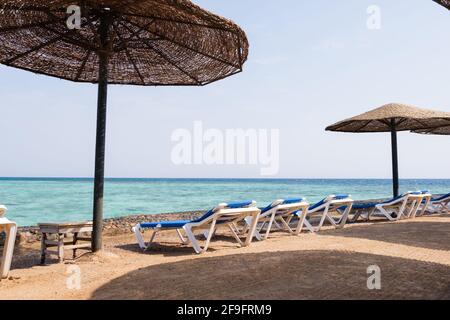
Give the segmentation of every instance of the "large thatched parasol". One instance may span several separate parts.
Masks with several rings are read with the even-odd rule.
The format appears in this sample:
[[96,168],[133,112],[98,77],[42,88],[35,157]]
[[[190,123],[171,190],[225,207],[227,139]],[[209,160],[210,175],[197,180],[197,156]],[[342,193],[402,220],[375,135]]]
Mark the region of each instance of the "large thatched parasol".
[[[94,222],[93,251],[99,251],[102,245],[101,236],[103,212],[103,195],[107,84],[124,84],[158,86],[173,85],[205,85],[240,72],[248,54],[248,43],[245,33],[234,23],[204,10],[187,0],[0,0],[0,62],[5,65],[72,81],[98,83],[98,102],[94,199]],[[70,28],[66,21],[75,14],[72,5],[77,5],[81,12],[80,28]]]
[[384,132],[391,132],[392,149],[393,185],[393,192],[394,196],[399,196],[399,190],[398,160],[397,141],[397,131],[405,131],[427,129],[450,125],[450,113],[423,109],[403,104],[392,103],[373,110],[352,118],[339,122],[326,128],[326,130],[331,131],[359,133]]

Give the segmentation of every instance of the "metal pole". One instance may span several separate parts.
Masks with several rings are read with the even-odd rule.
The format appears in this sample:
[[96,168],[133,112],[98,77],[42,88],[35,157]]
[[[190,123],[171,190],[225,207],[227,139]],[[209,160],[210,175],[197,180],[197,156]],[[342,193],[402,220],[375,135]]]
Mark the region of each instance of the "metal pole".
[[398,161],[398,154],[397,141],[397,137],[396,124],[395,119],[391,119],[391,138],[392,154],[392,158],[393,180],[393,196],[395,197],[399,196],[399,182]]
[[108,41],[109,27],[110,25],[108,19],[102,17],[100,24],[99,30],[101,42],[105,50],[98,52],[99,60],[98,89],[97,118],[96,145],[95,158],[95,171],[93,209],[93,224],[92,247],[92,251],[95,252],[102,250],[103,207],[104,185],[105,141],[106,135],[107,96],[108,74],[108,53],[106,49]]

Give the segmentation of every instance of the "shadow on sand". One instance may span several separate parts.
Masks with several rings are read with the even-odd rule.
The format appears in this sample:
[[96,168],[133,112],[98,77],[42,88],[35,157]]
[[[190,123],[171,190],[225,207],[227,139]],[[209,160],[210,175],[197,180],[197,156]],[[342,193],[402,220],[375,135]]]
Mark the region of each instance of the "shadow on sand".
[[446,251],[450,250],[450,241],[448,241],[450,232],[450,223],[446,222],[438,222],[410,220],[403,223],[381,222],[374,223],[370,225],[355,226],[339,230],[333,229],[321,231],[321,234],[326,235],[373,240],[393,243],[416,247]]
[[[116,246],[116,248],[141,254],[154,255],[154,254],[167,256],[168,257],[187,256],[191,255],[194,256],[198,255],[193,250],[192,246],[188,245],[182,245],[178,239],[173,237],[173,241],[168,242],[164,241],[160,242],[158,238],[152,245],[150,249],[146,251],[142,251],[136,243],[126,244]],[[215,235],[213,240],[213,244],[208,247],[208,252],[213,252],[228,248],[239,248],[239,246],[234,239],[230,236],[219,234]],[[204,241],[203,237],[199,237],[201,243],[203,246]]]
[[[111,281],[94,292],[91,299],[243,299],[450,299],[450,266],[412,260],[358,253],[331,251],[292,251],[233,255],[217,257],[205,257],[172,263],[162,264],[136,270]],[[367,290],[367,268],[371,265],[378,265],[381,269],[382,290]]]

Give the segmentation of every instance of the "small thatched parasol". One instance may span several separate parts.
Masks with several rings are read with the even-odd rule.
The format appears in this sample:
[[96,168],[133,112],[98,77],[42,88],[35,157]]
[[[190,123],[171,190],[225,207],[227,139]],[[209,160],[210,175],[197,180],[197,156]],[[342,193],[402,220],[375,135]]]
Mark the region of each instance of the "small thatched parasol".
[[450,135],[450,126],[445,126],[447,127],[441,127],[437,128],[420,130],[415,130],[411,132],[415,133],[432,135]]
[[435,2],[441,5],[450,10],[450,0],[432,0]]
[[[13,67],[77,82],[98,83],[97,128],[94,197],[94,220],[93,251],[99,251],[102,245],[101,236],[102,228],[105,139],[107,95],[107,84],[125,84],[154,86],[177,85],[205,85],[240,72],[248,54],[248,43],[245,33],[234,23],[204,10],[187,0],[0,0],[0,63]],[[80,28],[69,28],[67,22],[74,12],[68,8],[77,5],[81,13]]]
[[401,131],[420,130],[441,127],[450,125],[450,113],[423,109],[403,104],[392,103],[373,110],[352,118],[339,122],[326,128],[326,130],[331,131],[359,133],[391,132],[392,146],[393,182],[393,192],[394,196],[399,196],[399,190],[398,160],[397,141],[397,131]]

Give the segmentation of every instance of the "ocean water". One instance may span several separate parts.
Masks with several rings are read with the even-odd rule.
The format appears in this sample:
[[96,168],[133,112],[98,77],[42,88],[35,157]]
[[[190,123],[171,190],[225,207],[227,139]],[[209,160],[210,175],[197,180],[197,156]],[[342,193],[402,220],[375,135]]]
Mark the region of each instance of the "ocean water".
[[[387,198],[392,194],[391,180],[344,179],[322,180],[301,179],[283,180],[211,179],[107,179],[105,185],[104,212],[105,218],[141,214],[152,214],[207,209],[221,202],[255,199],[259,205],[265,205],[277,199],[291,197],[305,197],[311,202],[317,201],[329,194],[348,193],[356,200]],[[40,222],[59,222],[89,220],[92,215],[92,197],[93,179],[13,178],[0,178],[0,203],[8,207],[7,217],[15,221],[21,226],[35,225]],[[433,194],[450,193],[450,180],[401,180],[400,185],[402,192],[414,190],[430,190]]]

